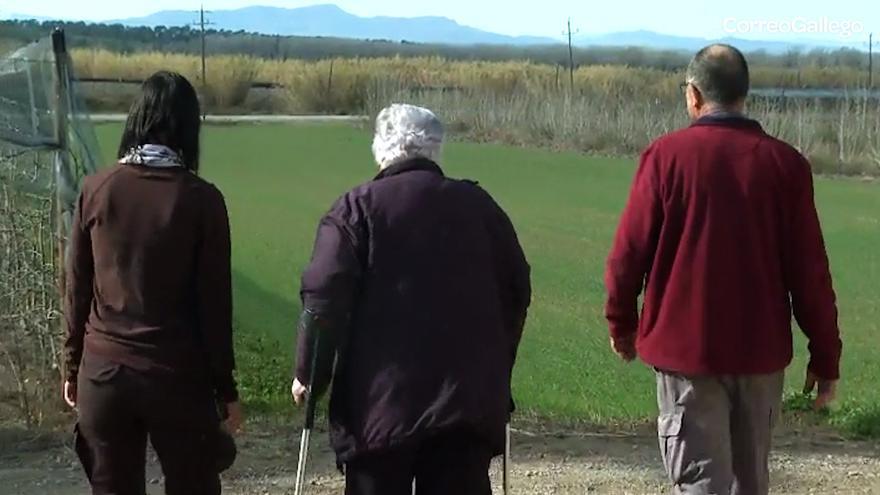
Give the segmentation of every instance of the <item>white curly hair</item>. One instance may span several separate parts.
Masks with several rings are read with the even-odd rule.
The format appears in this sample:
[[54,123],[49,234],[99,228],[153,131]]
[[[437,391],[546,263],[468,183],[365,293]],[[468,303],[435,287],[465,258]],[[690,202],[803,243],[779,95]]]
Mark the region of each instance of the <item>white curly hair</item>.
[[437,116],[431,111],[425,108],[407,104],[393,104],[381,111],[376,119],[375,132],[372,148],[375,159],[381,170],[387,168],[395,164],[415,158],[424,158],[439,163],[444,135],[443,125]]

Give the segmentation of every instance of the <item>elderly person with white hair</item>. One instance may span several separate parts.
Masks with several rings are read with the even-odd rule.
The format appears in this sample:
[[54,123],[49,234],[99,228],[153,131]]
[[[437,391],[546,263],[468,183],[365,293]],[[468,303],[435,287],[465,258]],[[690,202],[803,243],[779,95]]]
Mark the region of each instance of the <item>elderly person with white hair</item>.
[[[292,392],[297,403],[303,402],[315,360],[313,394],[320,395],[332,378],[330,406],[331,442],[340,465],[345,465],[347,494],[410,495],[414,484],[417,494],[491,494],[488,470],[491,459],[504,451],[504,429],[511,410],[511,375],[531,296],[529,268],[510,220],[489,194],[473,182],[447,178],[438,164],[443,138],[443,125],[430,110],[407,105],[392,105],[378,115],[373,151],[381,171],[375,179],[343,195],[320,222],[312,260],[303,276],[301,292],[304,311],[298,342],[298,361]],[[320,333],[318,349],[308,345]]]

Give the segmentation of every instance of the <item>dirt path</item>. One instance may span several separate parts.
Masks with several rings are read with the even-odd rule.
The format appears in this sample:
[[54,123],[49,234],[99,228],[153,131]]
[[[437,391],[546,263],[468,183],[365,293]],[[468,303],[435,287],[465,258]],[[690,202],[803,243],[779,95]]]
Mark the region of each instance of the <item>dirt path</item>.
[[[655,439],[646,431],[630,434],[609,434],[580,431],[560,432],[535,428],[530,430],[516,429],[514,437],[512,491],[516,494],[657,494],[667,492],[659,463]],[[875,442],[846,442],[825,430],[784,431],[779,435],[773,462],[773,494],[880,494],[880,446]],[[16,430],[0,429],[0,495],[86,495],[88,491],[75,456],[65,444],[64,435],[54,434],[35,436]],[[249,432],[240,439],[241,454],[235,467],[224,475],[225,494],[276,495],[293,493],[299,433],[294,429],[261,424],[250,426]],[[308,494],[313,495],[340,494],[344,480],[334,469],[333,457],[326,443],[326,435],[319,434],[312,452]],[[148,494],[161,494],[161,474],[153,459],[148,470]],[[497,494],[500,474],[496,465],[493,471]]]

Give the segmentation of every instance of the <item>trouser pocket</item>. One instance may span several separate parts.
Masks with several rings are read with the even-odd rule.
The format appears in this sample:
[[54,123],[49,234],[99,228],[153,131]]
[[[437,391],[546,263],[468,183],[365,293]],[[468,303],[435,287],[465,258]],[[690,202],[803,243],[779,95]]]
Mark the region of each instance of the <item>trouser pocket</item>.
[[215,439],[213,451],[216,453],[217,463],[217,471],[221,473],[231,468],[234,463],[237,456],[237,448],[234,437],[219,426],[217,431],[214,435]]
[[74,450],[77,455],[84,470],[87,478],[91,482],[92,480],[92,475],[94,467],[94,455],[81,432],[79,421],[74,425],[73,438],[73,444]]
[[663,463],[670,480],[675,483],[680,480],[682,473],[682,458],[680,444],[681,440],[680,438],[682,427],[682,413],[661,414],[658,419],[658,433],[659,445]]

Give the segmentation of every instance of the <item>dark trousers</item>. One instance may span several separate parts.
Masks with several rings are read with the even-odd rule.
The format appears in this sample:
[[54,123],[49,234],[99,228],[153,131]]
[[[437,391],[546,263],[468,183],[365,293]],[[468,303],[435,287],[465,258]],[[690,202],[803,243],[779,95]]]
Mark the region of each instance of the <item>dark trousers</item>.
[[485,441],[469,434],[456,432],[437,436],[423,441],[416,445],[398,448],[392,451],[366,455],[346,464],[346,495],[412,495],[414,479],[417,495],[492,495],[488,471],[493,454],[491,448]]
[[145,495],[146,444],[148,437],[158,456],[165,478],[165,490],[167,495],[219,495],[221,490],[218,470],[212,452],[219,421],[209,387],[199,387],[166,377],[151,376],[87,355],[81,368],[78,383],[78,404],[79,421],[76,428],[76,449],[91,485],[93,495]]

